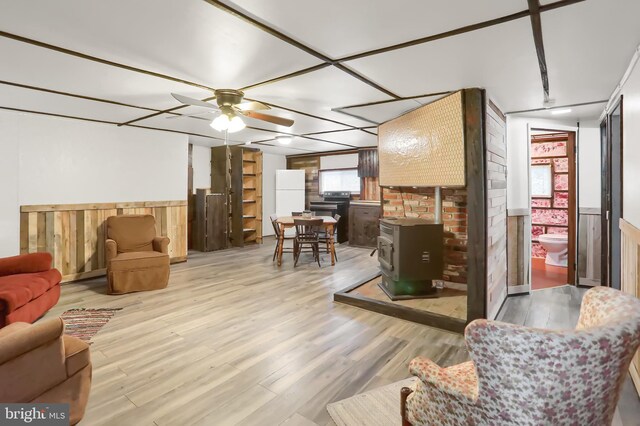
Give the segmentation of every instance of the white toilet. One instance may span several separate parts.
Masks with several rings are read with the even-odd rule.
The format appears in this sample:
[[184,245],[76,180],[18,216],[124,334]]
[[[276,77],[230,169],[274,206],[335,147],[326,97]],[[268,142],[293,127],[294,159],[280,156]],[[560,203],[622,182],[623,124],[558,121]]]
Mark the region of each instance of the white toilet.
[[543,234],[538,237],[538,240],[542,246],[547,252],[547,254],[545,263],[553,266],[567,267],[568,253],[568,236],[565,234]]

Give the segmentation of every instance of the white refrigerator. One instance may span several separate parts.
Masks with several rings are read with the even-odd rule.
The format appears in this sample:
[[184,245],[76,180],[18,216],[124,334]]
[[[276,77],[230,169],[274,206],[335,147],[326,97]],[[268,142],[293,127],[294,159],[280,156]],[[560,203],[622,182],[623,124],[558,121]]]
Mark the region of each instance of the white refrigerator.
[[[291,212],[302,212],[305,208],[305,170],[276,170],[276,216],[291,216]],[[289,228],[286,233],[288,237],[295,234],[295,230]]]

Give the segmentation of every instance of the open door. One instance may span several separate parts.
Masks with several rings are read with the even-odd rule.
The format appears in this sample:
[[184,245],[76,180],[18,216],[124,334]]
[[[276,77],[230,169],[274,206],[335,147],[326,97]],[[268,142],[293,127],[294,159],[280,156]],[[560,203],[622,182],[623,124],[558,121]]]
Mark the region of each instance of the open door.
[[601,219],[602,227],[601,233],[602,237],[601,280],[602,285],[620,289],[621,277],[620,264],[619,260],[621,255],[621,237],[619,225],[622,214],[622,154],[623,150],[622,131],[622,122],[623,100],[622,96],[616,106],[605,118],[601,124],[602,189],[602,215]]

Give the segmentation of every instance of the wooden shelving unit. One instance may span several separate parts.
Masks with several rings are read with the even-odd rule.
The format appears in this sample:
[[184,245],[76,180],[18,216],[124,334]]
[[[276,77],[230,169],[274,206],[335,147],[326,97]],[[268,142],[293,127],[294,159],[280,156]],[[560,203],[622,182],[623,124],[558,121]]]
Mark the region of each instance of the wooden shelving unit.
[[262,152],[254,149],[242,148],[242,188],[243,210],[242,214],[243,226],[243,238],[245,243],[262,243]]
[[226,239],[229,245],[238,247],[250,243],[262,243],[262,152],[256,149],[246,148],[239,146],[212,147],[212,162],[211,187],[213,192],[224,194],[226,202],[223,207],[224,211],[221,216],[228,219],[223,225],[226,229]]

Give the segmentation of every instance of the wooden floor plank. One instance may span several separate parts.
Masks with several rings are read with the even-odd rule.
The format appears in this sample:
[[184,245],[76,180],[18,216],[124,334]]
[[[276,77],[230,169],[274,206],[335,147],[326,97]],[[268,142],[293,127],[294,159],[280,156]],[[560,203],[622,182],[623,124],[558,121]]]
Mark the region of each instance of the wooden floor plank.
[[[169,286],[163,290],[114,296],[107,295],[104,277],[63,285],[61,300],[44,318],[56,317],[69,308],[122,308],[94,338],[91,348],[94,370],[92,389],[83,425],[163,425],[220,424],[309,426],[333,424],[325,408],[328,403],[409,377],[407,363],[417,355],[430,357],[445,367],[468,359],[462,335],[409,322],[333,302],[333,293],[370,276],[377,269],[377,260],[367,250],[338,245],[338,263],[332,267],[326,254],[321,268],[309,261],[294,268],[291,257],[286,257],[280,269],[272,261],[273,240],[267,239],[265,244],[208,253],[192,253],[186,263],[172,265]],[[575,324],[583,291],[572,288],[535,291],[531,296],[510,298],[499,316],[502,320],[520,324],[568,328]],[[624,398],[624,412],[618,417],[630,420],[637,411],[637,398]]]

